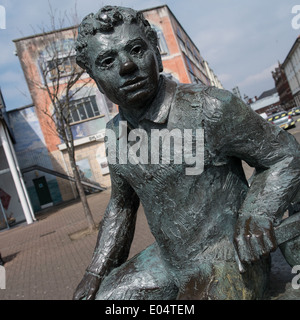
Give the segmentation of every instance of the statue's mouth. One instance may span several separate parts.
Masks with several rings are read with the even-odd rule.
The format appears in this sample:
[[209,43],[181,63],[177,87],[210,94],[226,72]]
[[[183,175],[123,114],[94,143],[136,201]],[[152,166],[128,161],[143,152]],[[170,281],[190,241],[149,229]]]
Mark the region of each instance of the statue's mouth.
[[145,87],[143,86],[147,83],[147,79],[143,77],[136,77],[138,78],[131,79],[125,82],[121,87],[124,91],[129,92],[135,91],[139,89]]

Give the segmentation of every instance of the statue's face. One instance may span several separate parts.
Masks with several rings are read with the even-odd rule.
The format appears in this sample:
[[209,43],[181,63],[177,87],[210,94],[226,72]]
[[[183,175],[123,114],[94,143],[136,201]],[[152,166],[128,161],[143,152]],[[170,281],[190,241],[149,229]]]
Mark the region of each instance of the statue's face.
[[124,108],[129,109],[133,107],[143,107],[150,100],[154,97],[157,91],[159,79],[159,67],[156,52],[142,30],[135,24],[124,24],[117,26],[113,32],[108,34],[99,33],[89,39],[88,46],[88,56],[91,67],[92,75],[99,88],[110,100]]

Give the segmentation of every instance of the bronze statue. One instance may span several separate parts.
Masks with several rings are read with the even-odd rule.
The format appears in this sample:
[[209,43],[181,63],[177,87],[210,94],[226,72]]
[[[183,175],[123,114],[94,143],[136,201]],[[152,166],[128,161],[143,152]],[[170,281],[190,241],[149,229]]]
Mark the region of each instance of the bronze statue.
[[[298,190],[300,178],[300,148],[293,136],[275,126],[268,123],[230,92],[212,87],[195,84],[179,84],[160,74],[163,70],[161,58],[158,50],[156,33],[140,13],[128,8],[106,6],[94,14],[88,15],[81,23],[76,47],[78,64],[85,69],[96,82],[100,91],[119,106],[119,114],[106,125],[110,136],[106,143],[112,185],[111,198],[100,226],[99,234],[92,260],[74,295],[74,299],[261,299],[267,286],[270,266],[269,253],[277,248],[275,232],[287,207]],[[151,231],[157,241],[131,259],[127,259],[135,228],[136,214],[141,200]],[[163,148],[151,149],[151,134],[161,132],[162,140],[176,132],[181,142],[188,132],[192,141],[189,157],[184,154],[188,148],[171,143],[169,161],[164,161]],[[250,187],[247,181],[242,166],[242,159],[256,169]],[[131,160],[127,161],[135,143],[132,137],[139,136],[140,149]],[[201,163],[191,162],[195,155],[199,156]],[[141,151],[146,144],[148,152]],[[154,163],[148,159],[160,159]]]

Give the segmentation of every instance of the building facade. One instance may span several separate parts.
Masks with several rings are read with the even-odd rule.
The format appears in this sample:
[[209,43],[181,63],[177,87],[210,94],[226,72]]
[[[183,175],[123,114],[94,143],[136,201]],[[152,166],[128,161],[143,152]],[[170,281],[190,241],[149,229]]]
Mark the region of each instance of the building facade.
[[[77,26],[64,29],[14,40],[17,55],[20,61],[29,89],[33,104],[13,111],[9,113],[13,129],[16,134],[16,152],[22,164],[22,171],[35,212],[51,205],[77,197],[76,187],[70,179],[72,172],[65,145],[62,139],[56,133],[54,122],[48,116],[55,111],[46,89],[56,90],[63,100],[63,93],[67,85],[67,80],[71,73],[80,69],[76,64],[75,57],[74,42],[77,36]],[[104,95],[100,93],[96,85],[87,73],[83,73],[72,89],[70,121],[74,139],[76,162],[85,180],[90,182],[95,186],[110,187],[110,179],[105,152],[104,140],[106,123],[118,113],[118,107],[108,100]],[[171,11],[166,5],[141,11],[157,32],[159,40],[159,46],[165,73],[176,81],[184,83],[201,83],[205,85],[211,85],[211,81],[205,66],[205,62],[198,49]],[[55,85],[56,81],[59,77],[59,89]],[[52,59],[55,54],[59,64]],[[39,186],[43,186],[45,190],[40,190]]]
[[278,62],[278,67],[274,69],[276,70],[272,72],[272,76],[274,80],[277,91],[279,96],[280,102],[281,105],[284,110],[289,110],[296,106],[295,105],[294,99],[291,91],[289,83],[286,76],[285,71],[282,65]]
[[0,229],[9,228],[11,224],[22,222],[26,220],[28,224],[31,224],[35,219],[34,213],[31,204],[20,169],[19,163],[14,150],[15,138],[10,127],[6,111],[4,100],[0,90]]
[[237,86],[233,88],[232,91],[233,94],[240,99],[242,99],[242,98],[239,87]]
[[144,10],[142,12],[151,25],[157,32],[159,40],[159,47],[162,58],[165,73],[170,74],[181,83],[201,83],[205,85],[211,85],[208,75],[205,68],[204,60],[199,50],[170,9],[165,5]]
[[[65,89],[72,74],[83,71],[76,65],[74,45],[77,29],[74,27],[15,40],[16,51],[20,61],[29,89],[33,103],[32,105],[8,113],[16,136],[16,151],[22,165],[22,170],[27,187],[34,210],[38,211],[54,204],[76,198],[78,195],[74,182],[69,180],[72,176],[68,155],[62,139],[57,133],[54,121],[48,116],[54,113],[53,105],[47,90],[56,90],[56,85],[60,84],[57,93],[58,99],[66,99]],[[76,162],[84,179],[96,186],[106,187],[110,185],[110,180],[107,170],[100,169],[105,165],[104,133],[106,124],[117,112],[117,108],[100,93],[95,84],[85,72],[67,93],[71,98],[70,106],[71,110],[70,119],[71,127],[76,147]]]
[[300,36],[299,36],[294,43],[282,65],[289,84],[291,92],[293,96],[296,107],[300,106]]
[[257,101],[250,103],[250,107],[259,114],[264,115],[262,114],[269,115],[278,111],[283,111],[283,109],[281,106],[280,102],[280,98],[276,88],[274,88],[263,92],[256,100]]
[[[59,168],[58,163],[55,167],[55,160],[47,148],[39,119],[36,113],[36,109],[34,105],[31,105],[18,109],[7,112],[10,125],[15,138],[14,150],[19,161],[21,173],[26,184],[27,191],[29,195],[33,209],[36,212],[49,206],[62,202],[62,198],[60,190],[65,188],[63,184],[67,183],[63,180],[59,180],[54,176],[42,170],[46,169],[51,170],[57,169],[55,170],[59,172],[64,172],[63,168]],[[74,197],[72,193],[66,199]]]
[[211,86],[214,86],[221,89],[225,89],[224,88],[222,84],[215,73],[214,72],[210,67],[207,61],[204,61],[204,65],[206,70],[206,72],[210,81]]

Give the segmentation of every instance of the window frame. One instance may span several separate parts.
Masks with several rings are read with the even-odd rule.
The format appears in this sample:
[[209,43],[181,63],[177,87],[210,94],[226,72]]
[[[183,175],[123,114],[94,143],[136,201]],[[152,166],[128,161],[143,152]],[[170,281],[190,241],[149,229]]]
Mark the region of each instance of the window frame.
[[159,27],[153,24],[151,24],[151,27],[156,31],[158,43],[158,47],[159,51],[162,56],[170,55],[168,46],[163,31]]
[[[57,78],[57,74],[56,67],[60,68],[61,64],[63,67],[63,72],[60,73],[60,79],[66,78],[76,71],[80,72],[81,68],[77,65],[76,61],[75,40],[71,38],[67,39],[60,39],[52,42],[47,46],[44,49],[40,54],[41,64],[40,63],[41,69],[41,73],[45,75],[45,80],[48,82],[52,82]],[[64,71],[68,68],[69,66],[70,70],[69,71]],[[63,62],[59,64],[57,63],[59,60]],[[49,66],[52,62],[54,67]],[[51,70],[54,70],[53,75]]]
[[[76,124],[103,116],[99,107],[96,101],[96,97],[97,96],[93,95],[92,96],[82,97],[82,98],[70,101],[70,116],[69,114],[70,120],[70,125]],[[92,116],[89,116],[90,113],[88,112],[86,103],[90,103],[90,111],[92,111]],[[81,111],[85,111],[85,116],[83,113],[83,117],[80,112],[80,108],[82,108]],[[74,107],[75,106],[75,110],[72,110]]]

